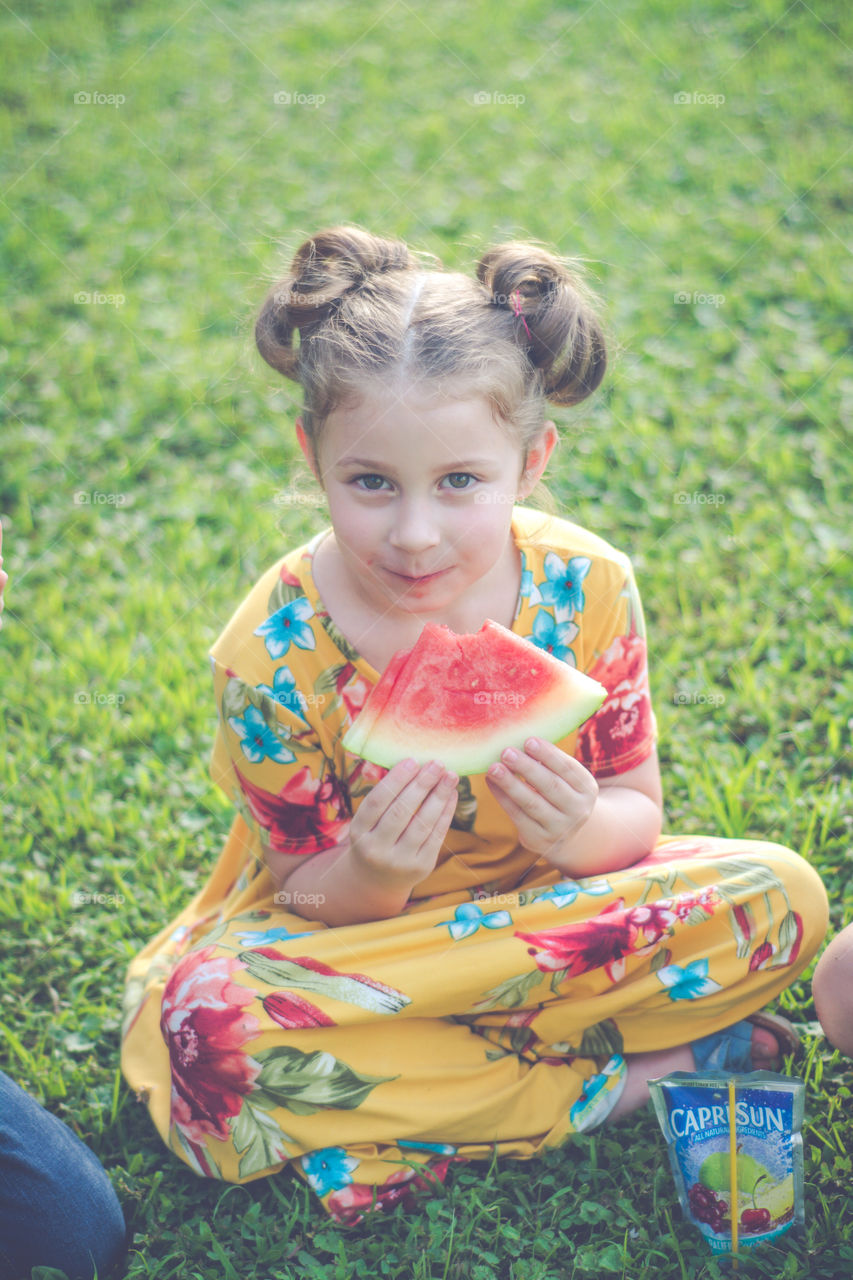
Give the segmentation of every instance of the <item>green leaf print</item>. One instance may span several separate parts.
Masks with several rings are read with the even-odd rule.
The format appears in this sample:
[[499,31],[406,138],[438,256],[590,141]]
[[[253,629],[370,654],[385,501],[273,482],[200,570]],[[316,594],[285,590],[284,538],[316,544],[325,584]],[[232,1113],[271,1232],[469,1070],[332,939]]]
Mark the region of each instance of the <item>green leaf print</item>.
[[305,596],[305,592],[301,585],[290,585],[279,579],[270,595],[267,607],[267,617],[271,615],[292,601]]
[[468,831],[473,829],[477,812],[477,800],[473,794],[469,778],[463,775],[459,780],[457,791],[459,798],[450,826],[454,829]]
[[221,700],[223,718],[226,722],[232,717],[241,717],[251,702],[249,694],[252,687],[236,677],[230,677],[225,684]]
[[356,1109],[377,1085],[393,1080],[398,1077],[378,1077],[363,1075],[325,1051],[306,1053],[290,1046],[279,1046],[257,1052],[253,1057],[263,1065],[255,1085],[281,1106],[298,1115],[311,1115],[322,1108]]
[[472,1011],[482,1011],[502,1007],[511,1009],[522,1007],[528,1002],[532,989],[543,981],[544,975],[539,970],[508,979],[485,993],[482,999],[472,1006]]
[[241,1156],[238,1171],[240,1178],[267,1172],[290,1157],[284,1144],[286,1140],[292,1140],[281,1129],[278,1123],[266,1112],[274,1107],[265,1105],[262,1111],[254,1108],[263,1104],[260,1098],[254,1099],[255,1107],[245,1097],[240,1111],[231,1127],[234,1148]]
[[317,617],[336,646],[350,662],[355,663],[360,661],[360,656],[326,612],[318,612],[315,616]]
[[239,958],[252,977],[274,987],[292,987],[313,992],[381,1014],[397,1014],[412,1001],[402,992],[365,975],[341,973],[307,957],[277,959],[248,950],[240,953]]
[[607,1019],[588,1028],[584,1031],[578,1052],[580,1056],[588,1058],[621,1054],[623,1050],[623,1038],[616,1023],[611,1019]]

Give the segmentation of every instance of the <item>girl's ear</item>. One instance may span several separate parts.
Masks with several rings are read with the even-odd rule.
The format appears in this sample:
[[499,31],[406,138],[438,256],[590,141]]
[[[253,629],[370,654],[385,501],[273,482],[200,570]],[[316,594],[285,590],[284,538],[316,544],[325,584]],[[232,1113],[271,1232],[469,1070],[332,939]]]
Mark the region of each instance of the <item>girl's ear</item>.
[[296,419],[296,431],[297,439],[303,454],[315,478],[322,486],[322,481],[320,477],[313,446],[304,429],[301,416]]
[[517,499],[524,499],[530,494],[543,475],[558,438],[557,430],[553,421],[546,421],[538,437],[528,449],[526,464],[519,481]]

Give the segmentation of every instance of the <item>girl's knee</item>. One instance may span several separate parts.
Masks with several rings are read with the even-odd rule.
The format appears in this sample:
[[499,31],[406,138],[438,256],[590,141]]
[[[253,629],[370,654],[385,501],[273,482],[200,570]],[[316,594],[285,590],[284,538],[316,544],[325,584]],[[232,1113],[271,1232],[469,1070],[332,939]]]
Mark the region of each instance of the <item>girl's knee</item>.
[[850,925],[832,940],[818,963],[813,980],[813,996],[817,1015],[825,1034],[831,1043],[847,1055],[853,1057],[853,925]]

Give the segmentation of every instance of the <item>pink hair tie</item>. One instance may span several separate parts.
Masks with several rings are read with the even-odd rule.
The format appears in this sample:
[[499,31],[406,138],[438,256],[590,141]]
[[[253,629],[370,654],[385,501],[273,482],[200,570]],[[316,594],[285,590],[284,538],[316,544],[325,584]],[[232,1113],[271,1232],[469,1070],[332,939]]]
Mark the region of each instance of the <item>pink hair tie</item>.
[[520,291],[516,291],[511,295],[513,306],[513,313],[516,318],[521,318],[528,337],[532,343],[532,337],[525,318],[522,312]]

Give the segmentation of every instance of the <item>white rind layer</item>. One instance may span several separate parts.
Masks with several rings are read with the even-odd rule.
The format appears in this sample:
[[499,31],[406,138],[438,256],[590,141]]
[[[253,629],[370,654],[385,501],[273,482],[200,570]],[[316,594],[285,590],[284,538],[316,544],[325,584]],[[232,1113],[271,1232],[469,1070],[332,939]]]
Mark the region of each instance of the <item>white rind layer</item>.
[[[568,692],[568,700],[555,708],[552,703],[559,700],[559,691],[551,689],[536,700],[543,705],[525,708],[523,714],[510,704],[511,715],[507,715],[507,703],[498,703],[495,707],[495,719],[500,720],[490,732],[481,725],[467,730],[451,725],[444,732],[431,734],[422,729],[390,723],[387,711],[383,723],[369,731],[365,742],[359,744],[358,754],[381,767],[390,768],[398,761],[409,758],[421,763],[434,759],[440,760],[446,768],[464,776],[485,772],[507,747],[523,748],[526,739],[535,736],[554,742],[566,736],[583,723],[601,706],[608,694],[603,685],[570,668],[575,685],[581,678],[592,687],[581,692],[574,688]],[[343,744],[348,751],[352,749],[345,737]],[[458,740],[448,745],[448,734]],[[487,703],[483,705],[484,717],[488,715]],[[505,718],[500,721],[502,706]]]

